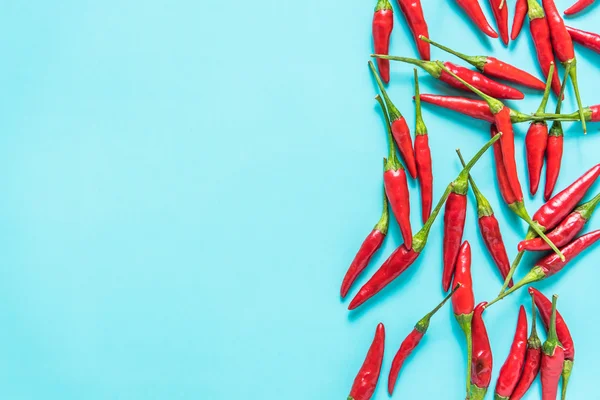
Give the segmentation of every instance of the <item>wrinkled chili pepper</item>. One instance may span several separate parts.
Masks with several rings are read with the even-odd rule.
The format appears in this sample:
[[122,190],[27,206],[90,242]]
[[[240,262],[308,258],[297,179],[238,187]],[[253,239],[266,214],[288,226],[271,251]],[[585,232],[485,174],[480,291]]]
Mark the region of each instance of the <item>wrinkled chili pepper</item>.
[[536,321],[536,311],[535,300],[532,294],[532,326],[531,333],[527,342],[527,348],[524,367],[518,383],[509,399],[512,400],[520,400],[529,389],[539,373],[542,355],[542,343],[537,334]]
[[[374,49],[375,53],[389,54],[389,46],[390,38],[393,28],[393,10],[389,0],[378,0],[375,9],[372,24],[372,30]],[[390,78],[390,66],[388,60],[378,59],[377,62],[378,67],[382,80],[386,83],[388,83]]]
[[472,352],[471,375],[471,400],[483,400],[487,392],[491,380],[493,365],[493,356],[487,332],[482,316],[484,310],[487,303],[483,302],[476,306],[473,313],[472,324]]
[[553,295],[552,302],[552,309],[547,340],[543,345],[542,350],[541,372],[542,392],[542,400],[555,400],[565,358],[565,352],[557,336],[556,325],[556,311],[557,295]]
[[[475,86],[483,92],[494,97],[504,99],[513,99],[518,100],[524,98],[524,94],[520,91],[512,87],[497,82],[480,73],[458,65],[446,61],[443,66],[466,81]],[[433,77],[455,88],[465,91],[469,91],[464,85],[449,74],[439,65],[435,62],[403,57],[374,54],[371,57],[380,58],[412,64],[422,68]]]
[[419,84],[417,70],[414,68],[416,117],[415,140],[415,158],[418,171],[419,181],[421,194],[422,212],[422,220],[425,224],[431,213],[433,198],[433,185],[432,162],[431,153],[429,145],[427,128],[422,117],[421,106],[419,92]]
[[377,325],[375,336],[366,356],[365,360],[356,377],[347,400],[367,400],[371,399],[376,387],[380,373],[384,352],[385,331],[383,323]]
[[491,38],[498,38],[498,35],[490,25],[487,20],[477,0],[456,0],[457,4],[462,8],[469,17],[481,31]]
[[400,371],[406,359],[415,349],[419,344],[421,340],[426,333],[429,327],[431,318],[435,315],[438,310],[442,308],[445,304],[454,294],[461,285],[456,285],[452,292],[448,294],[442,302],[420,320],[417,323],[411,332],[403,341],[393,360],[388,379],[388,391],[391,396],[392,394]]
[[[449,195],[453,185],[451,182],[448,186],[436,206],[433,210],[429,218],[420,231],[415,234],[413,238],[413,248],[409,249],[402,245],[397,248],[381,266],[370,279],[369,281],[365,283],[351,302],[348,308],[352,310],[356,308],[372,297],[376,294],[410,267],[419,256],[426,244],[429,233],[432,225]],[[485,144],[468,163],[461,173],[466,175],[485,152],[490,147],[498,140],[500,135],[497,135]]]
[[379,87],[386,106],[388,111],[391,124],[391,131],[405,163],[409,173],[413,178],[417,178],[417,171],[410,131],[405,119],[400,112],[391,101],[372,62],[369,62],[369,66],[374,77]]
[[572,15],[578,13],[582,11],[591,5],[596,1],[594,0],[578,0],[571,6],[566,10],[564,12],[565,15]]
[[398,3],[405,17],[409,27],[413,35],[421,60],[430,60],[430,45],[417,39],[422,35],[427,37],[429,36],[427,23],[424,17],[421,2],[420,0],[398,0]]
[[535,89],[544,90],[545,86],[543,82],[529,73],[509,64],[490,56],[470,56],[456,51],[429,39],[421,36],[421,40],[431,44],[461,59],[475,67],[484,74],[496,78],[505,80]]
[[384,115],[388,135],[389,147],[389,154],[387,159],[384,159],[384,187],[394,215],[399,226],[407,248],[412,248],[412,230],[410,222],[410,199],[406,175],[404,169],[396,156],[394,144],[391,135],[390,121],[381,97],[377,94],[376,99],[380,106]]
[[567,26],[566,28],[570,35],[573,41],[598,53],[600,53],[600,35],[590,32],[581,30]]
[[527,0],[517,0],[515,8],[515,11],[513,19],[513,23],[511,31],[511,40],[516,40],[521,31],[524,21],[527,15],[528,8],[527,4]]
[[500,37],[504,44],[508,45],[509,40],[508,27],[508,8],[504,4],[505,0],[489,0],[492,10],[497,26]]
[[520,306],[516,330],[509,354],[500,371],[495,390],[495,400],[508,400],[513,392],[519,380],[525,361],[527,346],[527,319],[524,307]]
[[380,248],[387,234],[389,222],[388,203],[387,197],[384,190],[383,212],[380,219],[371,232],[365,239],[360,247],[343,279],[340,292],[342,299],[346,296],[350,288],[356,279],[368,265],[372,257]]

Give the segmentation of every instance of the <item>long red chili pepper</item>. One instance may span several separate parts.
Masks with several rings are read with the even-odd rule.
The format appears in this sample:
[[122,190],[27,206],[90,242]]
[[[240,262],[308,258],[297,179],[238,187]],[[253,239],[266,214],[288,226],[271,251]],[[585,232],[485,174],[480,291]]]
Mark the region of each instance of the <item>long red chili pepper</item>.
[[483,400],[485,396],[491,380],[493,365],[493,356],[487,332],[482,316],[484,310],[487,303],[483,302],[476,306],[473,313],[472,324],[472,352],[471,375],[471,400]]
[[429,145],[427,128],[422,117],[421,106],[419,92],[419,84],[417,70],[414,68],[415,90],[416,119],[415,138],[415,158],[418,171],[419,181],[421,194],[422,210],[422,220],[425,224],[431,213],[433,198],[433,185],[432,162],[431,153]]
[[600,35],[590,32],[581,30],[567,26],[566,28],[570,35],[573,41],[590,49],[600,54]]
[[566,10],[564,12],[565,15],[572,15],[578,13],[582,11],[591,5],[596,1],[594,0],[578,0],[571,6]]
[[495,390],[495,400],[508,400],[510,397],[519,381],[525,362],[527,347],[527,319],[524,307],[520,306],[516,330],[509,354],[500,371]]
[[442,287],[445,292],[449,290],[455,268],[464,230],[466,214],[468,183],[468,177],[461,174],[453,183],[451,192],[445,204],[444,219],[443,250],[443,264]]
[[398,3],[407,21],[409,27],[412,33],[421,59],[426,60],[430,60],[430,45],[417,39],[422,35],[427,37],[429,36],[427,23],[424,17],[420,0],[398,0]]
[[538,90],[544,90],[545,86],[543,82],[527,72],[507,63],[490,56],[470,56],[463,54],[431,40],[425,37],[421,37],[421,40],[431,44],[461,59],[475,67],[484,74],[496,78],[502,79]]
[[513,23],[511,31],[511,40],[516,40],[521,31],[525,18],[527,15],[528,8],[527,4],[527,0],[517,0],[515,8]]
[[356,279],[368,265],[372,257],[381,246],[387,234],[389,222],[388,203],[387,197],[384,190],[383,212],[378,222],[370,233],[363,242],[344,277],[341,287],[340,293],[342,298],[346,296],[350,288]]
[[[574,342],[568,327],[560,313],[556,310],[556,326],[557,336],[564,350],[565,359],[562,372],[563,383],[562,388],[562,399],[565,399],[568,384],[574,363],[574,357],[575,353]],[[550,325],[552,302],[539,291],[537,289],[530,287],[529,292],[533,297],[540,313],[543,322],[547,329]]]
[[539,373],[542,355],[542,343],[537,334],[536,321],[536,311],[535,300],[532,294],[532,326],[531,333],[527,342],[527,349],[524,367],[518,383],[510,397],[511,400],[520,400],[526,393],[529,389]]
[[[349,305],[349,310],[355,309],[376,294],[410,267],[418,257],[425,247],[430,230],[432,225],[449,195],[453,184],[449,184],[441,198],[432,212],[429,218],[420,231],[415,234],[413,238],[413,248],[409,249],[403,245],[399,246],[380,267],[370,279],[359,291]],[[481,148],[462,171],[461,174],[468,174],[470,170],[485,152],[490,147],[498,140],[500,135],[496,135]]]
[[411,332],[403,341],[398,351],[393,359],[388,379],[388,391],[391,396],[392,394],[400,371],[406,359],[414,350],[419,344],[429,327],[431,318],[435,315],[454,294],[460,286],[458,285],[448,294],[442,302],[420,320],[417,323]]
[[461,7],[470,18],[481,31],[490,37],[494,38],[498,38],[498,35],[490,25],[487,20],[477,0],[456,0],[457,4]]
[[391,131],[389,118],[382,100],[378,95],[376,99],[381,107],[385,120],[387,129],[389,145],[389,154],[387,159],[384,159],[384,187],[394,215],[399,226],[407,248],[412,248],[412,230],[410,222],[410,210],[409,193],[406,175],[404,169],[396,156],[394,144],[391,135]]
[[552,303],[552,310],[548,335],[547,339],[542,348],[541,376],[542,388],[542,400],[555,400],[565,358],[564,350],[557,336],[556,325],[556,305],[558,296],[553,294]]
[[417,178],[417,170],[410,131],[405,119],[400,112],[391,101],[378,75],[372,62],[369,62],[369,66],[379,87],[387,108],[391,122],[391,131],[405,163],[409,173],[413,178]]
[[383,324],[379,323],[376,329],[375,336],[366,356],[365,360],[356,377],[347,400],[370,400],[375,390],[380,373],[384,353],[385,329]]
[[[390,38],[393,28],[393,10],[389,0],[378,0],[375,8],[372,25],[372,31],[374,47],[374,52],[382,54],[389,54],[389,46]],[[377,62],[378,67],[382,80],[386,83],[388,83],[390,78],[390,66],[388,60],[378,59]]]
[[508,45],[509,40],[508,25],[508,9],[505,5],[505,0],[489,0],[497,26],[500,37],[504,44]]
[[[518,201],[511,188],[505,168],[502,159],[503,157],[501,149],[500,142],[493,145],[493,150],[495,162],[497,179],[499,188],[504,201],[511,209],[518,203]],[[498,132],[498,130],[495,124],[490,124],[490,133],[493,138]]]
[[[513,99],[518,100],[524,98],[524,94],[520,91],[512,87],[497,82],[480,73],[458,65],[446,61],[443,66],[466,81],[475,86],[483,92],[494,97],[504,99]],[[408,63],[421,67],[433,77],[451,86],[464,91],[469,91],[465,86],[446,71],[439,65],[432,61],[425,61],[411,58],[374,54],[373,57]]]

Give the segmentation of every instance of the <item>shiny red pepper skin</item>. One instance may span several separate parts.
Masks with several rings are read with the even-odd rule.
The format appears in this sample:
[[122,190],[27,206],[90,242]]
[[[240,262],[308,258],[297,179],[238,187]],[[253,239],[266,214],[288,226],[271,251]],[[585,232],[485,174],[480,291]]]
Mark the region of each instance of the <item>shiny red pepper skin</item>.
[[559,130],[555,129],[551,130],[548,138],[546,150],[546,180],[544,192],[544,200],[549,200],[553,192],[560,172],[562,161],[564,142],[564,135],[561,127]]
[[419,36],[422,35],[429,38],[427,22],[424,17],[420,0],[398,0],[398,3],[405,17],[415,40],[420,57],[423,60],[430,60],[430,45],[427,43],[419,40]]
[[[554,54],[547,19],[543,10],[535,0],[528,0],[529,9],[528,14],[530,22],[530,30],[539,63],[544,76],[548,76],[551,64],[554,62]],[[552,89],[557,96],[560,92],[561,84],[556,67],[555,67],[552,80]]]
[[542,4],[547,18],[552,43],[554,51],[558,59],[563,63],[574,59],[575,55],[572,40],[566,28],[563,20],[553,0],[542,0]]
[[538,90],[544,90],[545,85],[542,81],[527,72],[493,57],[487,57],[486,63],[484,67],[483,73],[490,76],[516,83]]
[[454,285],[461,285],[452,298],[452,306],[455,315],[468,315],[473,313],[475,304],[474,303],[473,285],[471,273],[471,250],[469,242],[465,241],[460,247],[456,262],[456,270],[454,278]]
[[376,329],[375,337],[369,349],[364,362],[357,375],[354,381],[348,400],[370,400],[375,390],[380,373],[384,353],[385,331],[383,323],[379,323]]
[[398,170],[389,170],[384,173],[384,183],[387,195],[394,215],[399,225],[406,248],[412,248],[412,231],[410,223],[410,212],[409,193],[405,171],[399,168]]
[[[510,263],[499,226],[498,222],[495,216],[493,214],[488,216],[483,216],[479,218],[479,225],[482,237],[487,248],[494,261],[504,281],[506,278],[510,269]],[[512,287],[513,283],[511,279],[508,287]]]
[[416,178],[417,176],[417,170],[410,130],[404,117],[400,117],[392,121],[391,127],[393,136],[407,168],[411,177]]
[[454,111],[455,111],[473,118],[482,120],[493,123],[494,119],[493,115],[490,110],[488,105],[484,100],[480,100],[457,96],[449,96],[429,94],[421,94],[420,97],[421,101]]
[[573,41],[596,52],[600,53],[600,35],[594,33],[581,30],[566,26],[566,28],[570,35]]
[[600,230],[596,230],[579,237],[566,246],[561,249],[562,252],[565,257],[565,261],[561,261],[559,257],[554,253],[545,257],[536,263],[536,267],[541,269],[544,274],[544,278],[550,277],[563,269],[566,264],[567,264],[584,250],[600,239]]
[[[511,99],[518,100],[524,98],[524,94],[518,90],[509,86],[501,84],[492,80],[477,72],[461,66],[456,65],[450,62],[445,62],[444,65],[451,71],[464,80],[488,95],[500,99]],[[439,79],[449,85],[461,90],[470,91],[463,84],[446,72],[442,71]]]
[[514,132],[510,116],[510,110],[506,107],[504,107],[494,115],[495,121],[495,125],[502,134],[500,141],[503,158],[503,162],[511,188],[518,201],[523,201],[523,195],[518,176],[515,158],[515,153]]
[[527,319],[524,307],[520,306],[519,315],[515,334],[509,355],[506,360],[500,371],[495,391],[496,399],[508,399],[513,392],[519,380],[525,361],[527,346]]
[[505,1],[502,7],[501,6],[503,0],[489,0],[497,25],[498,30],[501,39],[505,45],[508,45],[509,40],[508,25],[508,8]]
[[562,373],[564,361],[564,351],[560,346],[556,347],[553,355],[542,354],[541,369],[542,395],[542,400],[556,400],[556,397],[559,383]]
[[535,122],[530,125],[525,139],[527,160],[530,188],[530,192],[533,196],[538,189],[545,156],[548,143],[548,125],[544,122]]
[[[378,54],[389,54],[389,46],[390,38],[393,28],[393,10],[389,0],[378,0],[373,17],[372,27],[372,31],[374,47],[374,51]],[[381,59],[377,59],[378,68],[382,79],[386,83],[388,83],[390,78],[390,69],[389,60]]]
[[415,135],[415,156],[419,173],[419,181],[421,190],[422,204],[422,219],[424,223],[430,215],[432,206],[433,186],[432,161],[428,138],[428,135]]
[[471,400],[483,400],[491,381],[493,366],[493,356],[486,328],[482,316],[484,310],[487,303],[483,302],[476,306],[473,313],[472,324],[472,343],[471,384]]
[[450,287],[463,235],[466,215],[467,199],[466,195],[453,192],[449,196],[446,202],[444,217],[443,254],[443,267],[442,286],[444,291],[448,291]]
[[[512,190],[510,185],[506,171],[503,162],[503,157],[501,148],[500,143],[495,143],[493,147],[496,168],[496,172],[499,188],[504,201],[509,206],[513,204],[517,203],[517,199]],[[496,125],[492,124],[490,127],[490,131],[491,137],[494,137],[498,132]]]
[[498,38],[498,35],[490,25],[487,20],[477,0],[455,0],[458,4],[465,12],[480,30],[487,35],[492,38]]
[[515,8],[514,18],[511,33],[511,40],[516,40],[521,31],[528,9],[527,0],[517,0]]
[[564,12],[565,15],[572,15],[578,13],[582,11],[591,5],[596,1],[594,0],[578,0],[571,6],[566,10]]

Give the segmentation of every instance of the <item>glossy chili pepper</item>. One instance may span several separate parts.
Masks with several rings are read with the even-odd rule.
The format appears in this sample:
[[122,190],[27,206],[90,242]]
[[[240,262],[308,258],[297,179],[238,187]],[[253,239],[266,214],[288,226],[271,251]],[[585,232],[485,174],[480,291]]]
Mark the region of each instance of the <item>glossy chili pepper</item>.
[[365,360],[356,377],[347,400],[370,400],[375,390],[380,373],[384,352],[385,331],[383,323],[379,323],[376,329],[375,336],[366,356]]
[[504,44],[508,45],[509,40],[508,25],[508,9],[505,5],[503,0],[489,0],[492,10],[497,26],[500,37]]
[[542,400],[555,400],[559,382],[563,368],[565,356],[564,349],[558,339],[556,329],[556,305],[558,296],[553,294],[552,303],[552,310],[547,340],[543,345],[542,350],[541,375],[542,389]]
[[[483,92],[497,98],[518,100],[524,98],[524,94],[515,88],[499,83],[478,72],[469,69],[446,61],[443,66],[466,81],[475,86]],[[452,75],[447,73],[442,66],[432,61],[426,61],[410,58],[394,56],[390,56],[374,54],[373,57],[408,63],[421,67],[433,77],[451,86],[464,91],[470,91],[462,83],[455,79]]]
[[461,244],[465,224],[467,200],[466,195],[468,188],[468,183],[467,178],[460,177],[460,179],[454,180],[452,190],[446,202],[444,216],[443,253],[443,263],[442,286],[444,291],[448,291],[455,270],[456,262]]
[[431,153],[429,145],[427,129],[422,117],[417,70],[414,70],[415,88],[416,121],[415,136],[415,158],[418,171],[419,181],[421,194],[422,212],[422,220],[424,224],[430,216],[431,212],[433,197],[433,185],[432,162]]
[[448,294],[442,302],[420,320],[417,323],[411,332],[403,341],[393,360],[388,379],[388,391],[390,395],[392,394],[400,371],[406,359],[414,350],[419,344],[429,327],[431,318],[435,315],[438,310],[442,308],[447,301],[451,298],[460,286],[458,284],[449,295]]
[[511,31],[511,40],[516,40],[521,31],[525,18],[527,15],[528,8],[527,4],[527,0],[517,0],[515,8],[513,23]]
[[581,30],[567,26],[566,28],[570,35],[573,41],[598,53],[600,53],[600,35],[590,32]]
[[498,38],[498,35],[490,25],[487,20],[477,0],[456,0],[457,3],[465,12],[480,30],[488,36],[494,38]]
[[372,62],[369,62],[369,66],[379,87],[390,117],[392,134],[403,158],[409,173],[413,178],[417,178],[417,171],[410,131],[406,122],[406,121],[400,112],[391,101],[378,75]]
[[529,73],[509,64],[490,56],[470,56],[456,51],[431,40],[423,36],[421,40],[425,41],[461,59],[475,67],[484,74],[496,78],[505,80],[535,89],[544,90],[545,86],[543,82]]
[[596,1],[594,0],[578,0],[571,6],[566,10],[564,12],[565,15],[572,15],[578,13],[582,11],[591,5]]
[[[451,191],[453,184],[449,184],[441,198],[432,212],[429,218],[420,231],[415,234],[413,238],[413,248],[409,249],[402,245],[398,247],[374,274],[367,283],[366,282],[351,302],[348,308],[352,310],[356,308],[372,297],[376,294],[410,267],[418,257],[424,248],[432,225],[449,195]],[[469,162],[460,174],[466,175],[488,148],[499,139],[499,134],[487,142]]]
[[519,381],[525,362],[527,347],[527,319],[524,307],[520,306],[516,330],[509,354],[505,362],[500,371],[495,391],[495,400],[508,400],[510,397]]
[[[389,54],[389,46],[390,38],[393,28],[393,10],[389,0],[378,0],[375,9],[372,25],[372,31],[374,47],[374,52],[382,54]],[[378,67],[382,80],[386,83],[388,83],[390,78],[390,68],[388,60],[378,59],[377,62]]]
[[531,333],[527,342],[527,348],[524,367],[518,383],[509,399],[512,400],[520,400],[526,393],[529,389],[539,373],[542,355],[542,343],[537,334],[536,321],[536,311],[534,298],[532,294],[532,328]]
[[410,199],[405,171],[396,156],[394,144],[391,135],[390,121],[381,97],[378,95],[376,99],[381,107],[385,120],[387,129],[389,145],[389,154],[387,159],[384,159],[384,187],[394,215],[399,226],[407,248],[412,248],[412,230],[410,222]]
[[[505,203],[512,209],[513,205],[517,203],[517,199],[512,191],[502,160],[502,155],[500,143],[495,143],[493,147],[494,159],[495,159],[496,173],[498,184],[500,191],[502,197]],[[495,124],[490,124],[490,133],[493,138],[497,133],[498,135],[498,130]]]
[[487,332],[482,316],[484,310],[487,303],[483,302],[476,306],[473,313],[472,324],[472,352],[471,375],[471,400],[483,400],[485,396],[491,380],[493,365],[493,356]]
[[429,36],[427,23],[424,17],[421,2],[420,0],[398,0],[398,3],[405,17],[409,27],[412,33],[421,59],[426,60],[430,60],[430,48],[429,44],[421,42],[418,38],[422,35],[427,37]]
[[387,197],[384,190],[383,212],[378,222],[370,233],[363,242],[344,277],[341,287],[340,293],[342,298],[346,296],[350,288],[356,279],[368,265],[372,257],[381,246],[387,234],[389,222],[388,203]]

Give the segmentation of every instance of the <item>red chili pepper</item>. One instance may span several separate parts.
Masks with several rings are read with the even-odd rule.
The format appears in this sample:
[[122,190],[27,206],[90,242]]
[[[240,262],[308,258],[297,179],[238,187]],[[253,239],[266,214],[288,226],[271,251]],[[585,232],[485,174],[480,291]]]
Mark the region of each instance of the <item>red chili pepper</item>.
[[444,291],[448,291],[455,270],[456,262],[461,244],[465,224],[467,200],[466,195],[468,188],[468,184],[465,176],[465,182],[460,182],[454,181],[452,190],[446,202],[444,216],[443,253],[443,265],[442,286]]
[[[511,188],[506,171],[504,167],[503,161],[503,157],[500,143],[496,143],[493,147],[494,156],[496,168],[496,172],[499,188],[504,201],[511,209],[518,201]],[[498,135],[498,130],[495,124],[490,125],[490,133],[493,138],[497,133]]]
[[426,60],[430,60],[430,45],[417,39],[422,35],[427,37],[429,36],[427,23],[424,17],[421,2],[420,0],[398,0],[398,3],[405,17],[415,40],[419,54],[421,59]]
[[[524,94],[515,88],[499,83],[478,72],[469,69],[446,61],[443,66],[466,81],[475,86],[483,92],[494,97],[504,99],[513,99],[518,100],[524,98]],[[421,67],[433,77],[440,80],[445,83],[460,90],[469,91],[463,84],[446,72],[442,66],[432,61],[425,61],[411,58],[374,54],[373,57],[408,63]]]
[[422,205],[422,220],[425,224],[431,213],[433,198],[433,181],[431,153],[429,145],[427,129],[422,117],[417,70],[414,70],[415,88],[416,119],[415,138],[415,158],[418,170]]
[[413,178],[417,178],[417,171],[414,153],[410,131],[406,122],[406,121],[400,112],[391,101],[378,75],[372,62],[369,63],[370,68],[380,89],[388,111],[391,122],[391,131],[405,163],[409,173]]
[[431,44],[459,58],[472,65],[485,74],[492,77],[502,79],[538,90],[544,90],[545,86],[543,82],[527,72],[507,63],[490,56],[469,56],[446,47],[425,37],[421,37],[421,40]]
[[[375,53],[389,54],[389,46],[390,38],[393,28],[393,10],[389,0],[378,0],[375,10],[372,25],[372,30],[374,49]],[[383,81],[388,84],[390,77],[390,68],[388,60],[378,59],[377,61],[379,72]]]
[[483,400],[485,396],[491,380],[493,365],[493,357],[487,331],[482,316],[484,310],[487,303],[483,302],[476,306],[473,313],[472,324],[472,352],[471,375],[471,400]]
[[381,107],[386,123],[388,135],[389,147],[389,155],[387,159],[384,159],[384,187],[392,209],[392,211],[400,228],[406,247],[410,249],[412,246],[412,230],[410,222],[410,199],[406,175],[404,169],[396,156],[392,135],[389,118],[381,97],[377,94],[376,99]]
[[589,32],[566,26],[566,28],[570,35],[573,41],[586,47],[596,52],[600,53],[600,35],[595,33]]
[[[349,305],[349,310],[353,310],[375,295],[391,282],[399,276],[413,264],[424,248],[432,225],[449,195],[454,184],[450,183],[436,206],[433,210],[429,218],[420,231],[415,234],[413,238],[413,248],[409,249],[402,245],[398,247],[359,291]],[[489,147],[499,139],[499,134],[486,143],[470,161],[460,174],[468,174],[470,170]]]
[[520,306],[518,320],[516,330],[509,354],[505,362],[500,371],[495,391],[495,400],[508,400],[513,392],[519,380],[524,365],[527,348],[527,319],[524,307]]
[[555,400],[559,382],[563,368],[565,358],[564,349],[558,339],[556,329],[556,305],[558,296],[553,294],[552,305],[552,310],[548,335],[547,339],[542,348],[541,376],[542,388],[542,400]]
[[516,40],[521,31],[524,21],[528,11],[527,0],[517,0],[515,8],[515,12],[513,22],[511,33],[511,40]]
[[380,219],[371,232],[364,241],[353,260],[343,280],[340,293],[342,298],[346,296],[350,288],[356,279],[368,265],[372,257],[381,246],[387,234],[389,222],[388,204],[387,197],[384,190],[384,198],[383,211]]
[[596,1],[594,0],[578,0],[570,7],[566,10],[564,12],[565,15],[572,15],[578,13],[582,11],[591,5]]
[[524,368],[519,381],[512,394],[510,397],[511,400],[520,400],[527,392],[536,378],[540,370],[542,354],[542,344],[537,334],[536,323],[536,311],[534,298],[532,294],[532,328],[530,336],[527,342],[527,349]]
[[451,298],[460,286],[458,284],[449,295],[448,294],[442,302],[420,320],[417,323],[411,332],[403,341],[393,360],[388,379],[388,391],[390,395],[392,395],[399,373],[406,359],[414,350],[419,344],[429,327],[431,318],[435,315],[438,310],[442,308],[447,301]]
[[347,400],[370,400],[375,390],[380,373],[384,353],[385,331],[383,323],[379,323],[377,327],[374,339],[369,349],[364,362],[355,379]]
[[489,0],[492,10],[497,26],[501,39],[505,45],[508,45],[509,40],[508,31],[508,10],[506,6],[504,6],[504,0]]
[[481,31],[490,37],[494,38],[498,38],[498,35],[490,25],[487,20],[477,0],[456,0],[457,4],[461,7],[470,18]]

